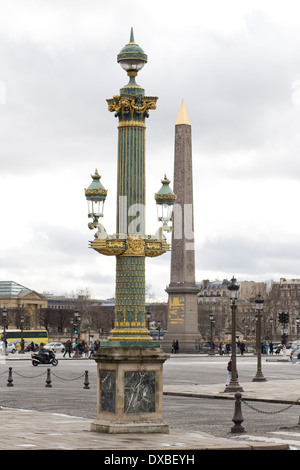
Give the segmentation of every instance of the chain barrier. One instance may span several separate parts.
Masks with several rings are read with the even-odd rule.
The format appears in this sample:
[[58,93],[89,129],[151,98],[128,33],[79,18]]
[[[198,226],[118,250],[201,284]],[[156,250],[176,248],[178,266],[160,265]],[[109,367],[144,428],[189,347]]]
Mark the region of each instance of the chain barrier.
[[[242,394],[240,392],[236,392],[235,395],[236,400],[235,401],[234,415],[232,419],[234,426],[231,427],[231,433],[241,433],[245,431],[244,427],[241,425],[244,420],[242,413],[241,404],[243,403],[251,409],[259,413],[274,415],[285,411],[289,409],[300,401],[300,398],[291,403],[283,408],[279,410],[273,411],[267,411],[261,410],[252,405],[248,404],[246,400],[242,398]],[[298,425],[299,427],[300,420]]]
[[[45,386],[51,387],[51,373],[49,367],[45,372],[44,370],[41,374],[33,375],[35,376],[30,376],[24,375],[18,372],[14,371],[14,374],[20,377],[27,379],[34,379],[42,376],[46,374],[47,374],[46,383],[49,384]],[[84,389],[89,389],[89,382],[88,373],[87,369],[84,373],[77,377],[69,379],[61,377],[52,372],[52,376],[53,375],[58,379],[64,381],[74,381],[84,377]],[[12,368],[13,367],[9,367],[8,374],[7,386],[12,387],[13,387]],[[4,375],[7,371],[2,372],[0,375]]]
[[14,374],[19,376],[23,378],[28,378],[33,379],[37,377],[39,377],[46,374],[48,372],[46,371],[45,371],[40,374],[33,376],[26,376],[19,373],[15,371],[14,370]]
[[274,411],[268,411],[260,410],[252,405],[251,405],[244,400],[246,399],[241,398],[241,402],[247,406],[251,409],[257,412],[264,414],[277,414],[283,412],[287,410],[293,406],[300,401],[300,398],[299,398],[292,403],[288,405],[284,408],[280,410]]
[[72,379],[68,379],[57,376],[53,371],[52,374],[52,375],[59,379],[63,381],[72,381],[77,380],[81,378],[85,375],[84,373],[77,377]]

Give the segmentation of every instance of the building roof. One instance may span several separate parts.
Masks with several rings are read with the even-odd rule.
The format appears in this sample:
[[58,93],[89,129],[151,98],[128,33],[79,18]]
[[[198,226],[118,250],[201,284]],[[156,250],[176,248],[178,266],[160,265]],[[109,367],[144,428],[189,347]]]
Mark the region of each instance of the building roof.
[[18,297],[21,291],[29,291],[31,290],[13,281],[0,281],[0,296],[3,297]]

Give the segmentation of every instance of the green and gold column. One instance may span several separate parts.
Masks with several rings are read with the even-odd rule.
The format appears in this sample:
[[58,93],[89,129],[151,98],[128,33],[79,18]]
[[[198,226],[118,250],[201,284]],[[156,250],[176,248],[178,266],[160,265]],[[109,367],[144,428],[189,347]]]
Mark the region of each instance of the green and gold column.
[[136,82],[134,77],[147,61],[147,56],[136,43],[131,29],[130,42],[119,52],[118,61],[129,75],[129,83],[120,90],[120,94],[108,100],[108,108],[118,119],[118,160],[116,234],[108,235],[106,229],[98,222],[98,217],[102,217],[103,211],[95,207],[104,203],[107,191],[100,185],[98,173],[94,175],[92,184],[86,191],[86,197],[92,204],[89,214],[94,220],[88,227],[99,229],[90,246],[101,254],[116,257],[115,318],[114,327],[106,341],[101,342],[100,347],[94,357],[97,363],[98,379],[97,417],[90,428],[94,431],[112,433],[168,433],[168,426],[163,419],[163,364],[168,357],[160,347],[160,342],[152,340],[145,323],[145,257],[153,257],[161,255],[170,249],[160,230],[158,236],[146,235],[145,226],[145,122],[150,110],[156,109],[157,97],[146,97],[144,91]]
[[103,254],[116,256],[115,323],[108,341],[112,342],[116,341],[135,346],[139,343],[152,347],[156,346],[146,327],[145,316],[145,256],[158,256],[169,250],[169,246],[165,241],[146,234],[145,229],[145,135],[146,128],[145,120],[149,115],[149,110],[155,110],[158,97],[146,97],[144,89],[136,83],[135,77],[147,61],[147,56],[135,40],[131,29],[130,41],[119,53],[117,59],[121,66],[126,70],[129,77],[129,83],[121,89],[119,94],[108,100],[108,111],[114,112],[119,121],[118,128],[118,157],[116,235],[105,238],[97,238],[91,243],[91,247]]

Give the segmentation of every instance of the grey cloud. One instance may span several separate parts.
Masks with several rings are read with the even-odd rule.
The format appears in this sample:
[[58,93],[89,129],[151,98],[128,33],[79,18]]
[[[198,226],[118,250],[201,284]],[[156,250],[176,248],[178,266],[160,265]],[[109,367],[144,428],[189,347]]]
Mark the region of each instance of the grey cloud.
[[224,238],[220,237],[212,241],[206,241],[201,249],[196,251],[196,260],[198,269],[219,272],[256,274],[262,276],[266,273],[274,273],[297,272],[300,276],[300,249],[298,243],[285,242],[284,240],[280,243],[275,243],[264,238],[254,241],[247,239],[230,237]]

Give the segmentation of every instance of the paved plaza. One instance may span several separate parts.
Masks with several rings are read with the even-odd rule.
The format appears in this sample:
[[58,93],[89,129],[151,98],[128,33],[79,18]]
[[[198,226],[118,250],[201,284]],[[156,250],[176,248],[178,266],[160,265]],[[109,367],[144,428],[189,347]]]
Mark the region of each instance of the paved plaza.
[[[278,450],[286,450],[290,448],[291,437],[288,443],[273,436],[248,436],[246,432],[237,435],[233,434],[227,438],[212,435],[202,431],[171,426],[169,434],[104,434],[91,431],[91,419],[53,411],[41,411],[5,406],[0,401],[1,433],[0,450],[70,450],[135,451],[159,451],[165,453],[178,451],[182,456],[185,452],[212,449],[240,449],[255,450],[259,449]],[[279,380],[271,380],[261,383],[243,381],[243,400],[255,406],[256,402],[277,403],[291,405],[299,400],[300,390],[300,378]],[[210,383],[206,384],[186,383],[164,383],[164,396],[182,397],[219,399],[223,402],[230,400],[231,408],[233,412],[235,400],[233,393],[224,393],[224,383]],[[294,441],[295,449],[300,446],[300,428],[294,430]],[[11,360],[11,355],[4,365],[13,365],[20,364],[22,360]],[[174,362],[188,359],[182,355],[173,360]],[[50,369],[59,374],[59,367]],[[82,360],[84,364],[91,364],[92,362]],[[34,368],[35,373],[43,370]],[[218,359],[211,358],[211,362]],[[296,364],[294,371],[298,371]],[[295,416],[299,413],[297,408]],[[50,392],[55,392],[55,387]]]

